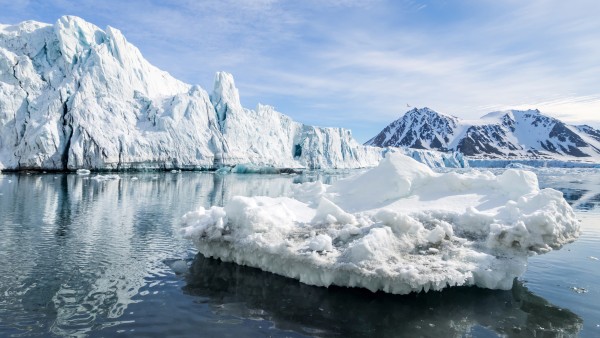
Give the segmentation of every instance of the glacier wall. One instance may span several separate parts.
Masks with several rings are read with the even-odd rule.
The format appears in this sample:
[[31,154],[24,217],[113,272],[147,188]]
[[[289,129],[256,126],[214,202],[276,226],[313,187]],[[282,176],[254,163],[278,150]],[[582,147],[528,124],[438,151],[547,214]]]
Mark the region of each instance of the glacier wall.
[[[147,62],[138,49],[127,41],[119,30],[109,27],[103,30],[77,17],[63,16],[53,25],[30,21],[14,25],[0,25],[0,170],[74,170],[83,168],[97,170],[156,169],[210,169],[241,164],[282,168],[358,168],[375,166],[382,157],[384,149],[362,145],[355,141],[348,129],[310,126],[297,122],[266,105],[260,105],[254,110],[243,108],[233,78],[229,73],[217,73],[211,94],[202,88],[181,82]],[[412,157],[436,166],[445,163],[435,151]]]
[[267,106],[260,106],[254,111],[241,106],[232,76],[226,73],[217,73],[213,94],[209,94],[204,89],[181,82],[147,62],[138,49],[129,43],[119,31],[109,26],[103,30],[77,17],[65,16],[52,25],[29,21],[14,26],[0,25],[0,169],[18,169],[72,170],[80,168],[103,170],[158,168],[206,169],[243,163],[268,166],[298,168],[350,168],[374,166],[381,157],[381,149],[359,145],[347,130],[336,128],[320,128],[301,124]]

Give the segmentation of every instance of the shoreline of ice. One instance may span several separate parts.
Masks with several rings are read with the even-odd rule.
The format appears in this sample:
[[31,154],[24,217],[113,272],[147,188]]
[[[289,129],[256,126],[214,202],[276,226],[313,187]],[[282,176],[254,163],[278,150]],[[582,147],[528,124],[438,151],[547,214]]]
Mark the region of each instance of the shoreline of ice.
[[553,159],[486,159],[465,157],[469,167],[485,169],[502,168],[548,168],[600,168],[600,164],[593,162]]
[[296,185],[294,197],[235,197],[224,207],[201,208],[184,216],[184,235],[192,240],[200,253],[206,256],[254,267],[298,280],[303,283],[320,286],[338,285],[399,294],[442,289],[451,286],[472,285],[493,289],[510,289],[514,278],[526,272],[527,256],[557,249],[578,238],[579,226],[572,209],[557,190],[539,189],[536,175],[526,171],[510,169],[497,176],[489,172],[435,173],[426,166],[398,153],[389,153],[379,166],[363,173],[337,182],[330,186],[317,182]]

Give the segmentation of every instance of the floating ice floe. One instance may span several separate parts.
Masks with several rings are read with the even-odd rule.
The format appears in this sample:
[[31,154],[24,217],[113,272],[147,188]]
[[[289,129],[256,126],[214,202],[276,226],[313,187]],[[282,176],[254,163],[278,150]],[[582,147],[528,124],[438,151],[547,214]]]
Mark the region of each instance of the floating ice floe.
[[514,278],[525,272],[528,256],[548,252],[576,239],[579,234],[579,224],[572,209],[557,190],[539,188],[536,175],[532,172],[510,169],[497,176],[489,172],[435,173],[428,167],[399,153],[388,153],[378,166],[361,174],[337,182],[330,186],[317,182],[296,185],[293,197],[234,197],[223,207],[200,208],[183,216],[184,235],[192,240],[202,255],[254,267],[299,280],[304,283],[321,286],[334,285],[365,288],[399,294],[442,289],[449,286],[472,285],[494,289],[510,289]]
[[513,162],[506,165],[505,168],[522,169],[527,169],[525,170],[533,169],[536,167],[528,165],[522,163],[514,162]]
[[101,181],[118,180],[120,179],[120,176],[117,174],[109,174],[105,175],[97,175],[90,178],[93,180],[103,182]]
[[86,169],[79,169],[75,172],[79,175],[88,175],[90,174],[90,170]]

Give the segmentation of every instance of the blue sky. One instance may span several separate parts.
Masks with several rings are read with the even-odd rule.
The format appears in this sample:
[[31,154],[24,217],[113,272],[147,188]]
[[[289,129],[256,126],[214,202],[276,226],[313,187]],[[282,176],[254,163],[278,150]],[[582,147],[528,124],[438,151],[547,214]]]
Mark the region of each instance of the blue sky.
[[108,25],[120,29],[129,41],[136,45],[150,62],[186,82],[200,85],[211,91],[215,71],[225,70],[234,74],[244,107],[254,108],[258,102],[267,104],[303,123],[351,128],[358,141],[365,141],[408,110],[407,105],[430,108],[464,118],[476,118],[490,111],[511,108],[538,108],[545,113],[573,123],[588,123],[600,128],[600,0],[513,0],[493,1],[483,0],[429,1],[407,0],[348,0],[162,1],[146,0],[116,1],[54,0],[38,1],[0,0],[0,23],[15,23],[30,19],[51,23],[64,14],[77,15],[103,28]]

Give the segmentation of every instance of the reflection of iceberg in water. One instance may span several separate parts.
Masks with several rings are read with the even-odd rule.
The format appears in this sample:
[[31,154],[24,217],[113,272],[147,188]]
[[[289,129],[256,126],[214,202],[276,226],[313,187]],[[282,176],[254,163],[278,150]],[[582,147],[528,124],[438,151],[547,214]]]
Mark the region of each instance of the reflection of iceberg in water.
[[540,337],[564,337],[577,336],[582,327],[583,320],[568,310],[555,307],[544,299],[531,293],[521,282],[516,281],[511,291],[490,290],[475,288],[453,288],[440,292],[433,292],[400,296],[338,287],[323,288],[306,285],[290,279],[256,269],[206,258],[199,254],[195,257],[184,291],[189,294],[209,298],[216,312],[251,319],[262,319],[274,322],[278,328],[310,335],[326,336],[333,335],[344,337],[355,336],[459,337],[472,334],[479,336]]

